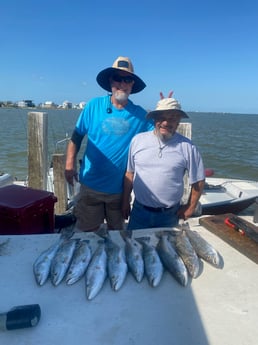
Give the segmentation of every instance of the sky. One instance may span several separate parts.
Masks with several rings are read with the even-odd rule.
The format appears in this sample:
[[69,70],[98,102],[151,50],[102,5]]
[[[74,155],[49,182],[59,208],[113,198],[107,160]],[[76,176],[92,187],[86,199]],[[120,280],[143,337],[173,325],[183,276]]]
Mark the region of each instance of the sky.
[[97,84],[96,77],[101,70],[111,66],[118,56],[128,56],[132,61],[135,72],[148,86],[139,93],[131,96],[131,100],[149,110],[154,109],[159,98],[160,90],[166,95],[173,89],[175,99],[180,101],[182,108],[186,111],[246,113],[258,114],[258,2],[254,0],[237,1],[227,0],[161,0],[133,0],[129,1],[105,0],[75,0],[71,1],[51,0],[2,0],[0,8],[0,101],[17,101],[29,99],[36,104],[49,101],[59,104],[67,100],[73,103],[86,102],[93,97],[105,95],[106,91]]

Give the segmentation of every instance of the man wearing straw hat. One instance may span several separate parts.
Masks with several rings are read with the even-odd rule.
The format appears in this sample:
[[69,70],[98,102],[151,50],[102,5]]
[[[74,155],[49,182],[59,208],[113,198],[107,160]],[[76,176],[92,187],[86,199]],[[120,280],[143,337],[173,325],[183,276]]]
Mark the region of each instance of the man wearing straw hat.
[[[124,181],[123,210],[124,219],[130,217],[127,229],[129,230],[158,227],[172,227],[178,225],[179,218],[188,219],[194,212],[203,189],[205,180],[205,173],[201,156],[195,145],[187,138],[176,132],[176,130],[182,118],[188,118],[188,115],[182,110],[178,101],[173,98],[169,97],[163,98],[159,101],[155,110],[147,114],[147,119],[154,119],[155,126],[154,130],[136,135],[132,140],[129,150],[129,154],[127,170]],[[184,176],[186,171],[188,172],[189,180],[191,187],[190,197],[187,205],[180,205],[184,190]],[[130,213],[130,195],[133,188],[135,198],[132,210]]]
[[121,201],[123,185],[123,178],[126,168],[128,149],[131,139],[135,134],[152,129],[154,124],[146,119],[146,110],[129,100],[129,95],[142,91],[146,85],[135,73],[131,60],[127,57],[120,57],[115,60],[112,66],[101,71],[97,76],[97,83],[110,94],[90,100],[78,118],[72,137],[68,145],[67,154],[65,176],[68,183],[73,184],[74,179],[77,179],[76,159],[84,136],[87,136],[87,144],[80,168],[79,180],[81,184],[80,190],[74,210],[75,215],[77,219],[76,228],[83,231],[95,231],[106,220],[108,229],[122,229],[124,221],[121,209]]

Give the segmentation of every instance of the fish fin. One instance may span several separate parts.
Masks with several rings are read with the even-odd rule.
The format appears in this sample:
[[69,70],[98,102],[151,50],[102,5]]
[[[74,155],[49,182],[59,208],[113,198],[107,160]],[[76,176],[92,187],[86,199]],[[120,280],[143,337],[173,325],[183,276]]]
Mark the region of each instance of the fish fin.
[[185,222],[181,224],[181,230],[190,230],[190,227],[188,222]]
[[82,242],[80,238],[79,238],[75,239],[76,244],[75,242],[75,247],[76,249],[80,246],[81,242]]
[[176,240],[177,236],[168,234],[168,239],[170,243],[175,244],[176,242]]
[[0,243],[0,255],[4,255],[3,254],[10,240],[10,238],[8,238],[8,239]]
[[124,240],[127,238],[132,238],[132,235],[133,231],[131,230],[124,229],[126,230],[121,230],[119,231],[122,238]]
[[74,232],[73,228],[65,228],[61,230],[60,234],[60,238],[66,240],[66,239],[70,239],[74,234]]
[[100,237],[105,239],[106,238],[110,236],[108,230],[109,229],[103,228],[105,227],[100,227],[95,233],[96,235]]

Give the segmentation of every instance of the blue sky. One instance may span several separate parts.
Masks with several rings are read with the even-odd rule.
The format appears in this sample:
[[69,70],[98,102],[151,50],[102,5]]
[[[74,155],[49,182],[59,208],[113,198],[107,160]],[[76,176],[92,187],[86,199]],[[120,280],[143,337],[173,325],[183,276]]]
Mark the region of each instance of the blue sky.
[[258,114],[258,4],[256,0],[239,2],[228,0],[208,0],[204,1],[178,0],[147,1],[85,0],[62,1],[58,0],[1,0],[0,19],[0,100],[13,100],[32,99],[36,104],[47,101],[62,103],[65,99],[77,104],[82,101],[87,102],[90,98],[107,94],[96,82],[96,75],[103,69],[111,66],[117,56],[130,56],[136,72],[148,85],[142,92],[131,97],[134,102],[148,109],[154,109],[161,90],[167,95],[170,90],[174,90],[174,97],[180,101],[185,111],[207,111],[249,113]]

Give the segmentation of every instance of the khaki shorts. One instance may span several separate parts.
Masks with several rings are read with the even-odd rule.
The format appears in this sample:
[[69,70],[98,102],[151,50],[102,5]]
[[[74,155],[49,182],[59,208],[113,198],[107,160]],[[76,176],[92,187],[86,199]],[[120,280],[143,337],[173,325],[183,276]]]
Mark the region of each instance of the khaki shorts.
[[109,194],[96,191],[91,189],[84,185],[81,185],[79,194],[77,198],[76,204],[74,210],[74,214],[77,219],[76,226],[79,230],[84,231],[92,231],[97,230],[102,223],[106,220],[108,229],[115,230],[119,230],[123,229],[124,222],[121,210],[122,198],[122,194]]

